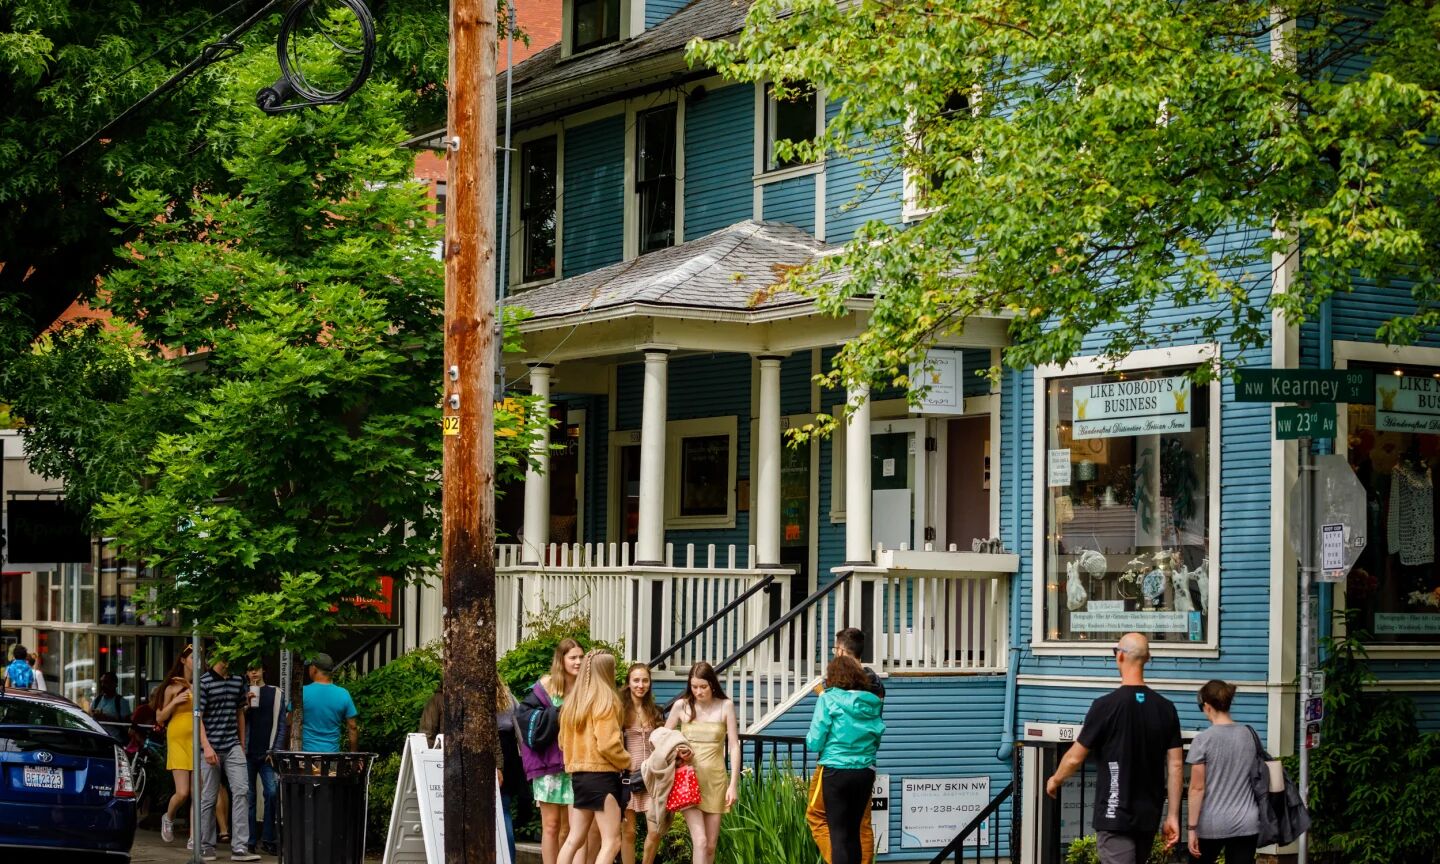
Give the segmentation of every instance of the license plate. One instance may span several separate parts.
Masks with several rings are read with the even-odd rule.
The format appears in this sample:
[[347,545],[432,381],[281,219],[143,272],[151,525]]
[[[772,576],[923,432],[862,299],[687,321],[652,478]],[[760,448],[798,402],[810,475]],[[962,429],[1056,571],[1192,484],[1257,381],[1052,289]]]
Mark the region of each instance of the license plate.
[[31,788],[52,789],[63,789],[63,772],[61,768],[36,766],[24,766],[22,780],[24,785]]

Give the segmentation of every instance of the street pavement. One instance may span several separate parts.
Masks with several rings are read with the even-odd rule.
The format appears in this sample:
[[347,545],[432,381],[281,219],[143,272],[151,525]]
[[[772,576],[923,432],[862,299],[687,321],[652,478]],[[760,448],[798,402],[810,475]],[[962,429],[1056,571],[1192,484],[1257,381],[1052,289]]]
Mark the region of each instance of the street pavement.
[[[173,843],[168,844],[162,841],[158,831],[137,830],[132,848],[132,864],[186,864],[191,861],[191,852],[185,848],[185,837],[179,834]],[[223,862],[229,860],[229,849],[217,849],[218,861]],[[264,855],[261,860],[269,862],[278,861],[274,856]]]

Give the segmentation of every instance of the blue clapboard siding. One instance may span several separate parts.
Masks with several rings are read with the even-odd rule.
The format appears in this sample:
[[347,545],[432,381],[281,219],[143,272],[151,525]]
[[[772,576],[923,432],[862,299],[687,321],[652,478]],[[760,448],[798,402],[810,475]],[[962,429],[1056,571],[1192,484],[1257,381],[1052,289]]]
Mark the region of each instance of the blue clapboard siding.
[[[1269,631],[1269,410],[1267,405],[1234,402],[1232,381],[1221,383],[1222,446],[1210,456],[1221,460],[1221,523],[1210,530],[1221,532],[1221,572],[1220,657],[1205,663],[1203,672],[1192,659],[1155,658],[1149,667],[1153,676],[1196,678],[1202,681],[1213,676],[1244,680],[1264,680],[1272,637]],[[1043,502],[1033,502],[1031,465],[1035,446],[1033,424],[1033,373],[1026,372],[1021,393],[1010,392],[1002,399],[1002,536],[1010,542],[1012,521],[1011,461],[1018,451],[1025,475],[1021,488],[1021,556],[1022,638],[1028,643],[1032,628],[1032,593],[1028,589],[1035,577],[1035,555],[1046,551],[1031,549],[1033,521]],[[1159,304],[1150,317],[1154,333],[1177,328],[1169,345],[1193,344],[1199,333],[1187,323],[1207,314],[1224,314],[1221,306],[1177,308],[1170,304]],[[1021,671],[1048,674],[1112,674],[1113,662],[1107,657],[1040,657],[1023,655]],[[1264,302],[1269,290],[1269,260],[1258,253],[1239,273],[1251,280],[1254,302]],[[1254,248],[1264,234],[1259,231],[1236,231],[1212,239],[1212,247]],[[1008,439],[1017,395],[1023,420],[1021,446],[1017,452]],[[1103,327],[1087,337],[1082,353],[1097,353],[1108,333]]]
[[763,218],[768,221],[778,221],[793,225],[813,234],[815,230],[815,186],[818,175],[806,175],[772,183],[763,187]]
[[703,100],[690,99],[686,105],[684,202],[685,206],[685,240],[695,239],[753,216],[753,195],[754,141],[749,132],[754,126],[754,88],[748,84],[711,89]]
[[688,0],[646,0],[645,11],[645,24],[646,28],[654,27],[687,5]]
[[991,353],[989,349],[963,349],[962,371],[963,375],[962,390],[966,397],[983,396],[992,393],[992,387],[988,379],[981,374],[991,366]]
[[[869,221],[878,220],[897,225],[901,221],[904,190],[903,175],[899,170],[884,169],[882,153],[856,157],[831,157],[827,162],[825,177],[826,187],[826,240],[832,243],[846,243],[860,227]],[[838,113],[840,103],[827,104],[827,122]]]
[[812,355],[809,350],[796,352],[783,360],[781,370],[781,415],[806,414],[810,412],[811,399]]
[[[884,680],[887,691],[884,715],[887,728],[877,759],[876,771],[891,777],[890,814],[890,854],[878,857],[878,861],[929,860],[939,849],[902,849],[902,778],[947,778],[989,776],[992,796],[1011,781],[1011,763],[996,758],[1003,722],[1004,680],[1002,676],[946,677],[891,677]],[[765,734],[804,736],[808,730],[816,699],[810,695],[764,730]],[[1008,854],[1011,809],[1008,803],[1002,809],[999,823],[1001,855]]]
[[624,142],[624,116],[616,116],[566,130],[564,152],[563,239],[563,276],[574,276],[621,260],[623,255]]
[[[1091,704],[1114,688],[1077,688],[1027,685],[1019,688],[1016,720],[1018,733],[1026,722],[1065,723],[1082,723]],[[1196,694],[1200,685],[1211,676],[1202,676],[1195,687],[1178,689],[1157,687],[1153,688],[1175,704],[1183,731],[1199,731],[1210,725],[1196,705]],[[1263,738],[1266,733],[1266,699],[1262,693],[1241,692],[1236,695],[1231,714],[1236,721],[1254,726]],[[1118,675],[1114,684],[1119,685]]]
[[1419,713],[1418,721],[1420,729],[1424,732],[1440,732],[1440,693],[1430,692],[1413,694],[1413,698]]

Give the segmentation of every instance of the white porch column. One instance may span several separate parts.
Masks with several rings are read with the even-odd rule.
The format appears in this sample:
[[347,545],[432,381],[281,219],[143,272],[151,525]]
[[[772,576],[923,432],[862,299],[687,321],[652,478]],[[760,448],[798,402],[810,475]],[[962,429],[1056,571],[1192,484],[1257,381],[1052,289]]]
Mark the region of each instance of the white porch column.
[[[544,561],[544,550],[549,541],[550,509],[549,442],[548,425],[532,445],[532,459],[537,464],[527,467],[525,481],[522,561],[526,563],[540,563]],[[530,366],[530,386],[532,395],[542,400],[540,410],[548,413],[552,364],[538,363]]]
[[664,537],[668,351],[646,348],[642,414],[638,527],[638,538],[634,562],[655,565],[663,563],[664,551]]
[[759,356],[759,410],[755,445],[756,453],[756,494],[755,507],[757,562],[761,567],[778,567],[780,563],[781,541],[781,450],[780,404],[781,356]]
[[846,418],[846,564],[872,564],[872,559],[871,416],[868,385],[852,384],[847,393],[847,404],[853,409]]

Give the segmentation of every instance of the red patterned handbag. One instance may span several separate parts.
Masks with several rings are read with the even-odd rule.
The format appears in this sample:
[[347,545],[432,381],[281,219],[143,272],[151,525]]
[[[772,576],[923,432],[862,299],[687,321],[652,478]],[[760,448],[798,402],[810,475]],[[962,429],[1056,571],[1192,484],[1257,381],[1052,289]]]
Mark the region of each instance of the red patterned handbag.
[[701,795],[697,776],[693,767],[687,764],[679,767],[676,771],[674,782],[666,801],[666,809],[670,812],[678,812],[700,805]]

